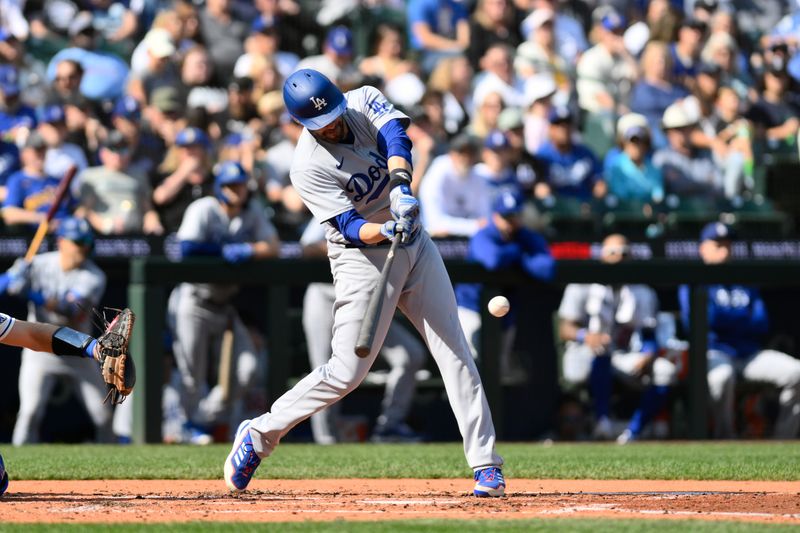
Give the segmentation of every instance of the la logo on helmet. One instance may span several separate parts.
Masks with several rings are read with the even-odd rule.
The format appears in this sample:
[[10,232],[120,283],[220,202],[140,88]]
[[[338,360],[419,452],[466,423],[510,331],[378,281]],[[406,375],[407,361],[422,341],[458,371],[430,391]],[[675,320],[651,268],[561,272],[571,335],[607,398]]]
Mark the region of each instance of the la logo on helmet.
[[323,98],[319,98],[311,96],[309,99],[312,103],[317,111],[321,110],[322,109],[327,106],[327,101]]

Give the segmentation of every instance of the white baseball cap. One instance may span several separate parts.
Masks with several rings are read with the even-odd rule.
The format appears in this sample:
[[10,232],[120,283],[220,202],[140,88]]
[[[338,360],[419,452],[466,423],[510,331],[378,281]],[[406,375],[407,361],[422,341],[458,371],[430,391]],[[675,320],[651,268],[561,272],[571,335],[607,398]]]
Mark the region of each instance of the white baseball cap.
[[620,137],[625,138],[628,133],[636,129],[649,131],[649,126],[647,118],[643,115],[636,113],[627,113],[619,118],[617,122],[617,135]]
[[524,95],[523,99],[526,106],[530,106],[537,101],[547,97],[552,96],[557,92],[557,87],[553,76],[549,73],[540,73],[532,76],[526,80],[524,88]]
[[698,122],[681,101],[680,100],[668,106],[662,117],[662,127],[665,129],[681,128],[694,125]]
[[168,57],[172,55],[176,52],[176,48],[172,41],[171,35],[164,29],[157,28],[148,32],[144,39],[148,52],[155,57],[160,58]]

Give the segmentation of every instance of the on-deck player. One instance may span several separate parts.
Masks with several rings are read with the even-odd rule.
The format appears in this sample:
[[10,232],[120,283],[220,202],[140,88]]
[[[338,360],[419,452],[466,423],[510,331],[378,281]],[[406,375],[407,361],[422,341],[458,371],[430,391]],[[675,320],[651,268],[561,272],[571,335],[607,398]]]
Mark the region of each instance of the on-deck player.
[[[505,488],[501,457],[495,452],[495,432],[488,403],[470,349],[459,324],[452,286],[436,246],[417,223],[418,202],[411,194],[411,142],[405,131],[411,120],[392,106],[378,89],[367,86],[343,94],[333,83],[317,71],[306,69],[293,73],[284,83],[284,100],[292,117],[305,126],[297,146],[291,172],[291,182],[315,217],[326,222],[328,250],[336,293],[331,360],[313,371],[274,403],[270,411],[255,419],[242,421],[224,467],[225,482],[233,490],[244,490],[262,459],[270,455],[281,439],[295,425],[349,393],[364,379],[380,349],[397,306],[423,336],[440,370],[464,444],[467,462],[474,472],[476,496],[503,496]],[[371,354],[362,359],[353,354],[359,327],[388,252],[387,245],[396,232],[401,233],[406,245],[399,248],[389,279]]]

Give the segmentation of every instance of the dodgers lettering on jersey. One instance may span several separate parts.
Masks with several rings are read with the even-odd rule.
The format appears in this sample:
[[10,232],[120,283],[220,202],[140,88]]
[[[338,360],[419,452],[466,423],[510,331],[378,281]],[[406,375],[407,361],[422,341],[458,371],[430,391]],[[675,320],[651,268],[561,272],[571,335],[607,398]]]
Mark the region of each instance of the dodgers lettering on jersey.
[[[391,218],[388,185],[389,180],[387,160],[377,149],[377,136],[382,126],[392,119],[399,119],[407,124],[411,120],[391,105],[380,91],[369,85],[344,94],[348,104],[343,117],[354,138],[353,144],[331,143],[316,140],[307,130],[303,131],[295,151],[290,176],[293,185],[314,216],[319,220],[326,221],[354,208],[369,222],[383,223]],[[332,226],[327,229],[328,242],[337,245],[347,244],[347,240]]]

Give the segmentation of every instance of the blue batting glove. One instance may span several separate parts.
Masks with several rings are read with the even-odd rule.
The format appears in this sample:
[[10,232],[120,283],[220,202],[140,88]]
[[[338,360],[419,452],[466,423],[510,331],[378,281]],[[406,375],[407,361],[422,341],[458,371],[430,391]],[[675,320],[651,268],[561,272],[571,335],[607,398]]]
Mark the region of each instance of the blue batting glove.
[[419,211],[419,202],[411,193],[409,185],[400,185],[393,188],[390,192],[390,209],[393,216],[396,220],[406,217],[416,217]]
[[239,263],[244,262],[252,258],[254,251],[252,245],[248,243],[230,243],[232,244],[227,244],[222,247],[222,255],[224,259],[230,263],[236,264]]

